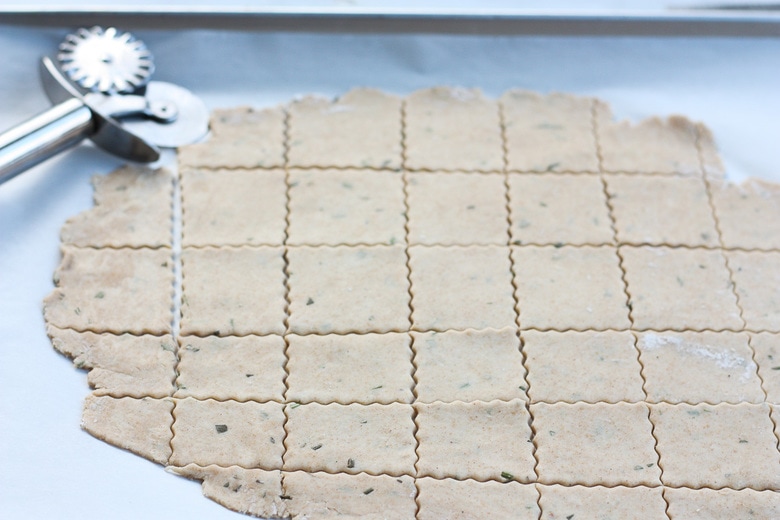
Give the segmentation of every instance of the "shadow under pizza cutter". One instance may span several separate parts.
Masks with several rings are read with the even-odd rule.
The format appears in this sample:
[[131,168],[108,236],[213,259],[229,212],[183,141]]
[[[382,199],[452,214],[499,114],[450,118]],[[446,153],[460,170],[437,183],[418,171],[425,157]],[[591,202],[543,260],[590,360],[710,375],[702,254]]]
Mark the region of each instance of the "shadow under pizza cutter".
[[0,184],[60,152],[72,147],[87,138],[106,151],[130,161],[149,163],[160,159],[160,148],[173,148],[198,141],[207,135],[209,115],[205,104],[188,90],[170,83],[150,81],[154,69],[153,56],[144,43],[128,33],[112,28],[80,29],[67,36],[60,46],[55,59],[43,57],[40,63],[40,72],[44,90],[53,107],[0,135]]

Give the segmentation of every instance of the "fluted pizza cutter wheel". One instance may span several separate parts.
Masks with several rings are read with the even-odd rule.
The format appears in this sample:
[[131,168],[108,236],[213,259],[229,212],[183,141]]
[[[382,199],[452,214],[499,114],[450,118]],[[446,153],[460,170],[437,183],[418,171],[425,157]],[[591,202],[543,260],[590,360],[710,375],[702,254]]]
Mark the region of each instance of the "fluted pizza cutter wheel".
[[98,146],[109,152],[131,161],[154,162],[160,157],[159,147],[175,147],[194,142],[204,137],[208,131],[208,112],[204,104],[188,90],[169,83],[149,81],[154,70],[153,56],[144,43],[128,33],[112,28],[80,29],[67,36],[60,46],[55,60],[49,57],[41,58],[41,77],[45,92],[55,106],[14,128],[0,135],[0,183],[89,137]]

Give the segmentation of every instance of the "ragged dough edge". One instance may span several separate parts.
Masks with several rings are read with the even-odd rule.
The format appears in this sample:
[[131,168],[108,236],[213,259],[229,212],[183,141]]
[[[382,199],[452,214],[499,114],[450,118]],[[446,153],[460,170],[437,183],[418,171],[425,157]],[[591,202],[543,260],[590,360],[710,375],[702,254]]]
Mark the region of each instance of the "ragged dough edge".
[[[69,245],[61,244],[60,251],[60,261],[54,272],[52,279],[54,287],[43,300],[43,315],[46,324],[65,329],[69,329],[79,332],[86,332],[140,335],[146,334],[159,336],[170,333],[173,320],[173,309],[172,300],[175,292],[174,283],[175,277],[172,267],[167,275],[165,287],[169,287],[164,317],[151,320],[145,317],[147,323],[141,323],[143,319],[131,325],[119,325],[115,323],[110,325],[96,326],[88,319],[86,324],[80,319],[63,320],[62,312],[59,308],[63,300],[67,300],[69,295],[78,294],[78,287],[74,284],[62,284],[62,275],[68,273],[72,268],[76,257],[83,255],[88,256],[96,254],[100,255],[151,256],[164,254],[160,267],[171,267],[167,264],[173,261],[173,250],[167,247],[155,248],[144,247],[138,248],[81,248]],[[96,293],[95,298],[101,299],[106,295],[100,296]],[[76,313],[79,318],[81,313]]]
[[167,464],[171,454],[170,444],[172,435],[171,427],[173,420],[171,412],[174,406],[173,398],[155,399],[147,397],[139,399],[130,397],[114,398],[110,396],[89,395],[84,402],[81,427],[93,436],[119,448],[124,449],[162,465]]
[[[609,105],[597,99],[594,108],[593,118],[601,161],[601,169],[606,172],[649,173],[667,175],[697,176],[701,174],[701,163],[697,125],[682,115],[671,115],[665,118],[657,117],[650,117],[635,123],[625,120],[616,121]],[[642,149],[648,134],[652,136],[652,143],[656,148],[663,145],[664,151],[663,155],[651,146],[649,149]],[[631,169],[623,168],[627,159],[632,165]]]
[[[66,244],[81,247],[109,247],[113,248],[128,247],[147,247],[156,248],[172,245],[172,214],[173,174],[165,168],[152,169],[141,165],[125,165],[106,175],[94,175],[91,181],[93,188],[93,207],[70,218],[62,226],[60,234],[62,244]],[[168,203],[161,207],[148,205],[157,198],[167,199]],[[140,220],[143,229],[139,232],[135,229]],[[158,222],[161,226],[156,230]]]
[[[151,397],[160,398],[169,396],[172,392],[175,375],[176,353],[176,343],[171,335],[157,336],[146,335],[134,336],[126,333],[121,335],[107,333],[79,332],[68,329],[63,329],[48,325],[47,333],[55,349],[72,360],[75,367],[88,370],[88,383],[94,390],[93,395],[110,395],[116,397]],[[117,361],[138,362],[135,366],[115,366],[105,359],[116,356]],[[137,349],[121,349],[122,344],[136,341],[141,344]],[[120,356],[130,350],[124,360]],[[139,354],[146,354],[143,359],[139,359]]]
[[233,511],[258,517],[273,519],[290,517],[282,489],[282,476],[280,471],[270,471],[258,469],[248,469],[237,466],[225,467],[210,465],[205,467],[194,464],[189,464],[183,467],[166,466],[165,470],[169,473],[202,482],[202,491],[204,496]]

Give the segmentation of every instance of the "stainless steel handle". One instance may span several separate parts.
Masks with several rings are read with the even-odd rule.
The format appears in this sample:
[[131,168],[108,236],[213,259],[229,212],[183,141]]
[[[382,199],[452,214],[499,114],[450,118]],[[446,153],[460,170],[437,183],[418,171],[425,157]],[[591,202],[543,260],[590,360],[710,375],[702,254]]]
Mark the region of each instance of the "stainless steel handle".
[[72,98],[61,103],[0,135],[0,184],[10,179],[29,168],[62,151],[75,145],[95,132],[95,124],[92,112],[80,99]]

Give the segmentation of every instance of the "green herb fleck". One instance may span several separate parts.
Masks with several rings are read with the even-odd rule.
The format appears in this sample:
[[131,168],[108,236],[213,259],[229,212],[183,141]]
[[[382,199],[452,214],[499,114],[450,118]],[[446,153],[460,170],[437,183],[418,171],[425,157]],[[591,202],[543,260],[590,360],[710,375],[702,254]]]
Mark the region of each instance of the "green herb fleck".
[[294,409],[302,405],[299,403],[292,403],[288,406],[292,409]]
[[502,471],[500,476],[505,480],[508,481],[514,480],[514,475],[506,471]]
[[215,428],[218,434],[224,433],[228,431],[228,429],[227,425],[221,424],[217,424],[216,423]]
[[191,344],[187,344],[185,347],[185,351],[186,350],[194,352],[198,352],[200,349],[197,347],[192,346]]
[[242,488],[242,486],[240,483],[233,491],[236,493]]
[[552,430],[548,430],[550,431],[548,432],[550,436],[555,436],[556,434],[556,432]]
[[270,440],[271,444],[275,444],[275,439],[274,437],[270,437]]
[[105,297],[105,293],[102,291],[98,291],[94,296],[94,298],[98,299],[102,299]]
[[780,366],[774,366],[776,367],[772,367],[772,370],[780,370]]
[[310,448],[315,451],[319,450],[323,445],[321,443],[311,447],[313,448]]
[[564,245],[564,243],[560,242],[555,242],[557,243],[553,244],[555,248],[562,248]]
[[521,385],[517,387],[519,388],[519,389],[523,391],[527,391],[527,387],[523,385]]
[[555,162],[548,165],[546,171],[549,172],[550,172],[556,169],[560,164],[559,162]]
[[542,201],[538,204],[542,207],[548,207],[546,203]]
[[254,377],[254,374],[246,374],[244,375],[248,378]]
[[742,444],[744,444],[748,443],[748,440],[744,439],[739,439],[739,443]]
[[229,482],[227,482],[224,484],[223,485],[224,488],[228,488],[229,486]]
[[645,467],[648,467],[649,468],[654,466],[654,463],[649,463],[645,465],[647,466]]
[[634,468],[635,471],[643,470],[645,468],[641,465],[635,465]]
[[161,343],[160,345],[163,350],[171,352],[175,352],[175,348],[173,346],[166,343]]
[[573,514],[566,516],[566,520],[572,520],[574,518],[574,514]]
[[79,369],[81,369],[85,367],[85,363],[83,360],[79,360],[75,362],[74,361],[74,366]]
[[372,390],[377,390],[383,388],[383,385],[380,385],[373,387]]
[[355,463],[354,459],[350,458],[349,458],[347,462],[347,468],[354,468],[355,464]]
[[369,488],[363,491],[364,496],[365,495],[368,495],[372,493],[374,490],[374,488]]
[[80,315],[81,314],[81,310],[78,306],[75,310],[74,308],[74,312],[76,315]]
[[461,389],[464,389],[472,385],[471,384],[470,382],[469,382],[467,382],[462,384],[458,387]]
[[312,298],[308,298],[306,304],[308,306],[314,304],[314,300]]

